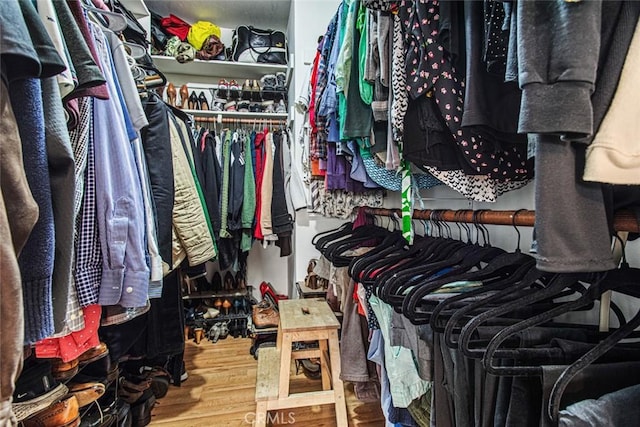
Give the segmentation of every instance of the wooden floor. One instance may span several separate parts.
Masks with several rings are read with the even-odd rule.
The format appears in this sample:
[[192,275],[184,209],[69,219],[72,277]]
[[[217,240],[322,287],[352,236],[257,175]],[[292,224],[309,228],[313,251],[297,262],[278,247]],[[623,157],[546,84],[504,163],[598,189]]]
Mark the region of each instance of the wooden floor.
[[[230,337],[214,344],[204,339],[199,346],[191,341],[186,344],[185,360],[189,378],[181,387],[171,387],[167,395],[159,401],[152,413],[151,426],[166,427],[202,427],[251,426],[254,417],[255,405],[254,400],[257,362],[249,353],[251,339],[235,338]],[[289,409],[270,413],[268,418],[273,421],[272,426],[293,425],[297,426],[332,427],[336,425],[334,408],[331,404],[313,407]],[[384,426],[384,419],[379,403],[363,403],[357,400],[354,394],[352,385],[347,383],[345,389],[350,427],[375,427]],[[299,375],[292,380],[291,392],[321,390],[321,383]]]

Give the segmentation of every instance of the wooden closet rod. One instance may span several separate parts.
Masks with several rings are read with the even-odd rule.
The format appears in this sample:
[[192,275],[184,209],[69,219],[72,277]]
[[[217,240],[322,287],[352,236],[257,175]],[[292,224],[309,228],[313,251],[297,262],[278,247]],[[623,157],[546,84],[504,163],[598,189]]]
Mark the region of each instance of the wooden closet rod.
[[[282,126],[286,126],[286,120],[276,119],[265,119],[263,118],[255,119],[233,118],[230,117],[226,118],[222,118],[222,124],[236,124],[259,125],[270,124]],[[221,123],[214,117],[197,117],[193,120],[196,122],[215,123]]]
[[[503,225],[514,225],[514,214],[515,216],[515,226],[533,226],[535,218],[535,211],[529,210],[508,211],[504,210],[500,211],[496,210],[456,210],[437,209],[433,210],[413,210],[413,219],[420,219],[429,220],[433,214],[438,214],[439,220],[447,222],[457,222],[472,223],[476,222],[484,224]],[[633,214],[629,211],[621,211],[616,213],[614,223],[614,227],[615,231],[640,232],[640,225]],[[383,216],[391,216],[395,214],[397,217],[401,217],[401,209],[365,208],[365,213],[372,215]]]

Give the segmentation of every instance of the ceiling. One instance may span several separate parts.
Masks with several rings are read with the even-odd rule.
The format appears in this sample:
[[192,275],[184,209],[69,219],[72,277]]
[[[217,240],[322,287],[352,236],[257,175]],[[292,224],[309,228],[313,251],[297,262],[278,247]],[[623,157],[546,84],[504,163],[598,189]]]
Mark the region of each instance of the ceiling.
[[145,2],[149,10],[163,16],[174,14],[191,24],[200,20],[209,21],[221,27],[233,29],[240,25],[249,25],[264,29],[274,29],[286,31],[292,0],[167,0],[146,0]]

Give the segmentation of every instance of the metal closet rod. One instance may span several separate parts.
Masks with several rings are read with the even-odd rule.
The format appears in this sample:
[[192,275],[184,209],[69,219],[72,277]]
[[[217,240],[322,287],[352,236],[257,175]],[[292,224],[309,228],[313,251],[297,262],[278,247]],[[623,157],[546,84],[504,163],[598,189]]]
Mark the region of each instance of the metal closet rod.
[[[429,220],[433,218],[441,221],[450,222],[479,223],[484,224],[501,225],[534,226],[535,216],[535,211],[529,210],[456,210],[438,209],[428,210],[414,210],[412,218],[417,219]],[[629,211],[620,211],[615,214],[614,225],[614,231],[624,231],[636,233],[640,232],[640,225],[633,214]],[[400,209],[373,208],[365,208],[366,214],[381,216],[395,216],[400,217],[402,213]]]

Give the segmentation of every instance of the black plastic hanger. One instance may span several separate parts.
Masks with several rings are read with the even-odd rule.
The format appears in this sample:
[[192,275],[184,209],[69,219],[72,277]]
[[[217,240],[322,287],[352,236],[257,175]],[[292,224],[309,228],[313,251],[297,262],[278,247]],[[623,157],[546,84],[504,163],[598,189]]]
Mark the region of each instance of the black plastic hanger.
[[[514,301],[500,305],[482,313],[475,317],[469,322],[462,327],[458,344],[458,348],[466,356],[470,358],[482,358],[485,351],[484,349],[474,349],[470,348],[471,339],[476,330],[484,323],[493,318],[507,314],[516,311],[534,303],[549,299],[555,297],[564,290],[570,287],[573,289],[580,280],[585,278],[585,274],[577,273],[568,273],[566,274],[556,274],[545,288],[541,289],[536,289],[525,294]],[[537,270],[532,270],[534,277]],[[522,284],[517,288],[522,289]]]

